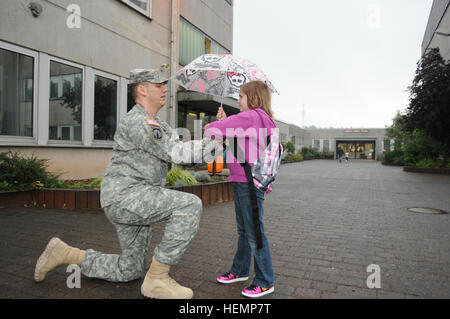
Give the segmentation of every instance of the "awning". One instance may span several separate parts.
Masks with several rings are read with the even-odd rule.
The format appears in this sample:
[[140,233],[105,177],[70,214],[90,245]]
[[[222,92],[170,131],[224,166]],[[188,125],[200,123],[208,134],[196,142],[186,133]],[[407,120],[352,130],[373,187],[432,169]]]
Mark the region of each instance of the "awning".
[[370,141],[376,141],[377,139],[377,137],[363,137],[354,136],[350,137],[336,137],[335,140],[338,141],[353,142]]
[[[181,105],[205,111],[210,112],[216,113],[221,103],[221,98],[216,96],[189,91],[187,92],[183,92],[179,91],[177,95],[178,104]],[[223,104],[222,104],[224,111],[228,114],[234,114],[239,112],[239,104],[238,106],[237,101],[231,98],[223,98]]]

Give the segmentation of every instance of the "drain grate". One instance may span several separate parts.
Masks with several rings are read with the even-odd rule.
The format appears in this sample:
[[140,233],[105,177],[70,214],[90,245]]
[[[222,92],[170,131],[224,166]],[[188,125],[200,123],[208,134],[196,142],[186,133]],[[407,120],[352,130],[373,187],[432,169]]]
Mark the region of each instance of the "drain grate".
[[408,209],[410,212],[428,214],[447,214],[449,213],[443,210],[431,208],[421,207],[411,207],[413,208],[408,208]]

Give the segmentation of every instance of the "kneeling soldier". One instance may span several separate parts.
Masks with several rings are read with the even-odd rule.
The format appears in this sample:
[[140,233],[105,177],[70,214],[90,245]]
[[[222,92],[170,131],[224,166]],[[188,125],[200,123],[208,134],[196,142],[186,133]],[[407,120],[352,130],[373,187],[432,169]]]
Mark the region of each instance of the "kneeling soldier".
[[46,273],[61,264],[77,264],[81,266],[81,271],[85,276],[115,282],[127,282],[144,276],[153,223],[167,222],[162,242],[155,249],[152,262],[141,287],[141,293],[148,298],[193,298],[193,291],[180,285],[169,276],[170,266],[178,263],[198,229],[202,208],[202,201],[195,195],[164,188],[168,162],[180,163],[209,161],[213,158],[212,153],[206,150],[218,150],[220,144],[210,139],[182,142],[169,126],[158,117],[157,113],[165,104],[167,90],[165,86],[168,80],[161,77],[157,70],[132,70],[130,76],[130,82],[136,104],[120,123],[114,137],[114,144],[111,161],[106,171],[101,187],[101,203],[107,217],[116,228],[122,251],[121,255],[113,254],[106,254],[89,249],[85,251],[68,245],[58,238],[52,238],[36,264],[35,273],[35,282],[44,280]]

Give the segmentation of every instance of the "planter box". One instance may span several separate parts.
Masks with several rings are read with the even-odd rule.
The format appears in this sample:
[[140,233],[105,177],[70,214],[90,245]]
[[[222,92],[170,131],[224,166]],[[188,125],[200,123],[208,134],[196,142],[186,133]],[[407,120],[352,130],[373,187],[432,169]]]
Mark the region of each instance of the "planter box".
[[32,205],[33,197],[33,191],[32,190],[28,191],[10,191],[0,192],[0,209],[4,208],[27,207]]
[[403,171],[408,172],[425,173],[432,174],[437,174],[450,175],[450,169],[444,168],[421,168],[417,167],[405,166],[403,169]]
[[200,184],[188,186],[172,187],[168,187],[168,188],[179,191],[191,193],[199,197],[202,201],[204,205],[221,203],[225,202],[234,201],[232,182],[224,181],[223,182],[219,182]]
[[[40,190],[22,191],[16,191],[0,192],[0,208],[28,207],[31,206],[46,208],[67,209],[92,209],[96,210],[101,209],[100,200],[100,190],[86,190],[82,189],[78,190],[68,189],[38,189]],[[168,188],[179,191],[191,193],[199,197],[202,201],[204,205],[226,202],[234,200],[232,183],[227,181],[219,182],[177,187],[168,187]]]
[[100,202],[100,190],[87,190],[79,189],[81,190],[63,189],[41,189],[39,190],[35,190],[33,194],[33,206],[36,206],[46,208],[71,209],[101,209]]

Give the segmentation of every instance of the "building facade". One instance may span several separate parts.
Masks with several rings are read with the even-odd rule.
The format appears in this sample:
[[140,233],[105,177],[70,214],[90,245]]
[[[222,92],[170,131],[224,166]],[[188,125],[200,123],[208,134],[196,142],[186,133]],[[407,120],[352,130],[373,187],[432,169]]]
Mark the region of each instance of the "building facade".
[[443,58],[448,61],[450,60],[450,0],[434,0],[425,32],[424,37],[422,44],[422,56],[428,48],[434,48],[438,47]]
[[305,139],[306,145],[314,148],[320,152],[333,152],[336,159],[336,152],[340,147],[344,152],[348,151],[351,159],[372,160],[379,160],[384,148],[387,150],[390,148],[390,142],[386,140],[385,129],[379,128],[369,128],[355,129],[351,128],[349,129],[307,129],[305,133]]
[[[79,0],[74,4],[68,0],[40,0],[30,1],[2,0],[0,4],[0,152],[11,150],[28,155],[34,153],[37,157],[49,159],[50,170],[62,173],[61,178],[89,178],[101,175],[110,161],[114,134],[117,124],[133,104],[128,95],[128,82],[129,70],[137,68],[160,68],[168,78],[195,57],[205,53],[221,53],[232,52],[233,0],[108,0],[101,1]],[[205,123],[212,120],[220,103],[215,98],[182,91],[179,87],[170,83],[166,107],[158,114],[173,127],[180,126],[193,130],[194,120],[200,120]],[[238,112],[237,103],[225,98],[224,105],[229,114]]]

